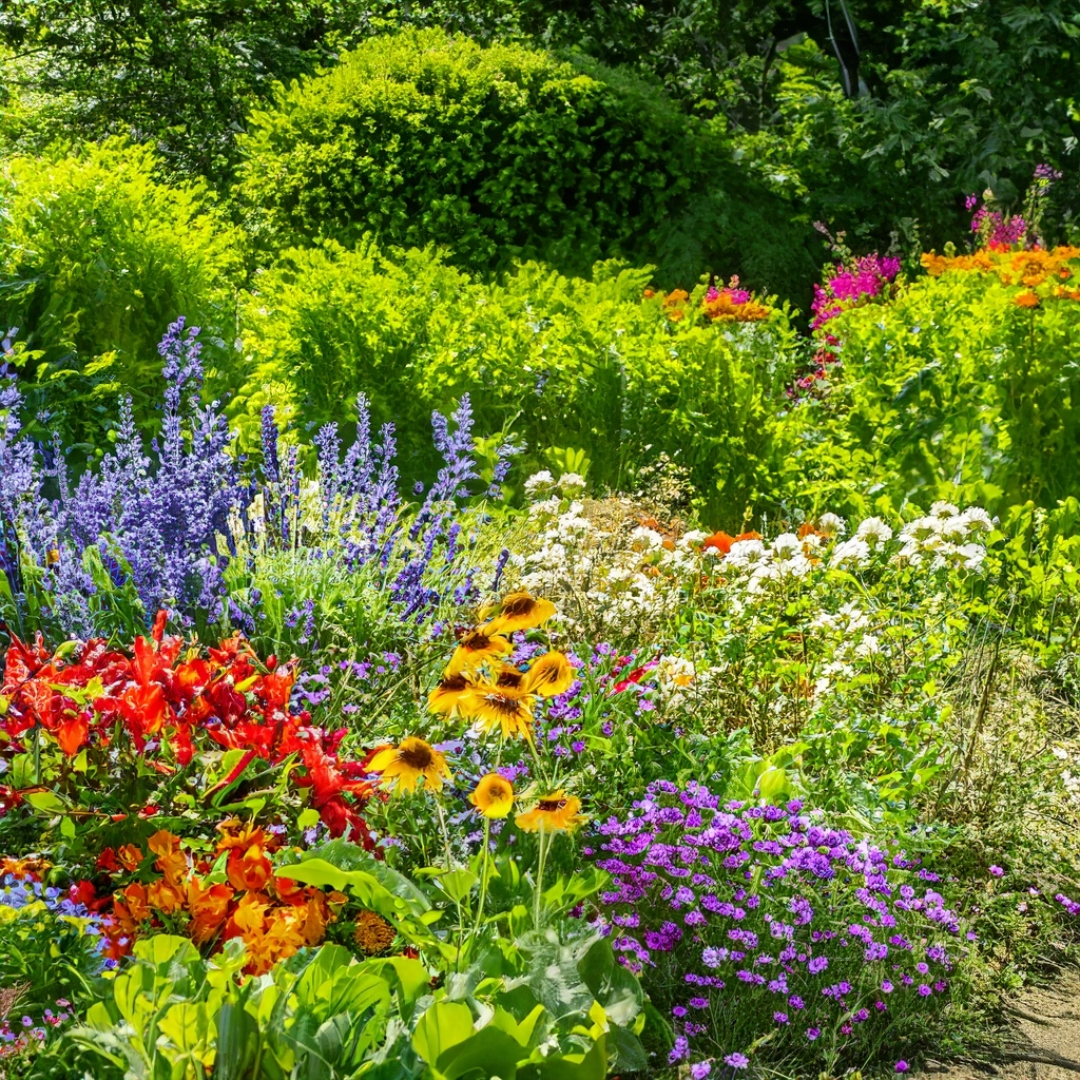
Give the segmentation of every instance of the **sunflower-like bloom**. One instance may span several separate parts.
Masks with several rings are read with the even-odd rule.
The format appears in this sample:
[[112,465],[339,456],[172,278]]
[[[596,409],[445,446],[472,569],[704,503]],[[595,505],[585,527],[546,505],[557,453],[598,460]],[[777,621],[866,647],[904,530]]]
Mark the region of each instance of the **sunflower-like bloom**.
[[494,609],[494,616],[480,629],[487,634],[505,634],[538,627],[554,615],[557,609],[551,601],[532,597],[528,592],[523,591],[510,594]]
[[482,778],[468,799],[481,815],[488,819],[505,818],[513,808],[514,792],[512,784],[498,773],[489,773]]
[[569,796],[561,789],[541,797],[531,809],[516,816],[516,824],[524,832],[534,832],[539,830],[544,832],[571,831],[587,820],[581,813],[581,801],[575,796]]
[[376,752],[368,764],[369,771],[382,773],[381,784],[388,786],[396,781],[398,792],[413,793],[422,779],[426,780],[427,786],[441,791],[444,777],[449,778],[451,773],[443,755],[424,740],[416,737],[406,737],[398,747],[390,746]]
[[504,739],[519,736],[527,740],[532,739],[533,708],[536,697],[522,689],[488,683],[479,685],[462,698],[459,705],[459,713],[463,718],[473,720],[485,734],[500,728]]
[[527,691],[545,697],[552,697],[566,692],[574,681],[575,674],[566,656],[560,652],[552,652],[545,654],[533,663],[526,674],[523,688]]
[[444,678],[429,694],[428,705],[430,711],[443,714],[448,718],[452,718],[457,712],[461,697],[476,685],[464,674],[456,674]]
[[513,646],[506,638],[483,630],[474,630],[462,637],[445,671],[445,677],[449,678],[464,673],[476,670],[482,666],[512,652]]

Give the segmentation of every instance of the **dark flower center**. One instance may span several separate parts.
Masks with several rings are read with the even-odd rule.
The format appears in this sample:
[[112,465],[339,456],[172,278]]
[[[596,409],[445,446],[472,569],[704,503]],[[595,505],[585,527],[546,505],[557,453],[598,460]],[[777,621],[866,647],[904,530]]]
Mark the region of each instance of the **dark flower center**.
[[501,687],[507,687],[515,689],[519,688],[523,680],[523,676],[521,672],[514,670],[505,670],[500,673],[496,684]]
[[565,798],[560,800],[540,800],[538,803],[538,809],[545,813],[552,813],[563,809],[568,804]]
[[531,596],[519,596],[508,599],[504,604],[502,614],[515,617],[526,616],[532,613],[536,605],[536,601]]
[[409,746],[399,751],[399,759],[410,768],[422,772],[433,764],[434,758],[432,751],[426,744]]
[[508,716],[514,716],[519,713],[521,706],[521,701],[519,697],[509,694],[494,693],[487,695],[486,701],[498,713]]

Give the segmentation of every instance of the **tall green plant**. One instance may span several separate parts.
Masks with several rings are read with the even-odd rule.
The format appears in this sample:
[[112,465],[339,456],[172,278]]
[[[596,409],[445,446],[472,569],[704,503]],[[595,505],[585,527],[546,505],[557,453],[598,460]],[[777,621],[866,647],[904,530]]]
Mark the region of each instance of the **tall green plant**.
[[65,434],[69,443],[97,444],[121,394],[132,395],[137,423],[155,423],[161,361],[156,348],[163,328],[183,313],[193,325],[201,325],[220,363],[229,351],[235,331],[234,291],[242,270],[240,234],[219,215],[204,184],[169,186],[154,179],[158,160],[152,150],[115,139],[94,147],[60,148],[41,158],[17,157],[7,162],[0,177],[0,324],[20,328],[21,369],[33,416],[42,410],[52,414],[51,428]]

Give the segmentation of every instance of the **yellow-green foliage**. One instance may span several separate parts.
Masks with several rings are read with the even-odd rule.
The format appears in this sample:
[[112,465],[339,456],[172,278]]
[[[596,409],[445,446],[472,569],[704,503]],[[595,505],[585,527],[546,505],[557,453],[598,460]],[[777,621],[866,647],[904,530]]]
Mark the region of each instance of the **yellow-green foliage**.
[[446,245],[456,266],[483,273],[510,267],[514,260],[539,258],[569,272],[584,273],[598,259],[613,256],[659,263],[664,284],[696,279],[702,271],[751,272],[755,283],[777,291],[801,284],[812,264],[781,202],[734,165],[726,136],[679,112],[660,90],[586,60],[564,63],[543,51],[515,44],[479,45],[465,37],[449,37],[440,30],[407,31],[366,41],[329,70],[279,91],[273,108],[255,112],[241,144],[246,156],[239,191],[269,248],[322,236],[350,243],[369,230],[383,243],[407,246]]
[[[978,504],[995,513],[1030,499],[1045,507],[1076,492],[1076,457],[1080,439],[1080,294],[1080,251],[1062,249],[1048,254],[1037,252],[982,253],[962,258],[938,276],[920,277],[902,288],[889,304],[854,308],[828,324],[841,341],[842,368],[830,371],[832,388],[822,404],[808,407],[808,428],[815,433],[808,449],[793,459],[798,484],[817,481],[821,506],[851,505],[851,476],[863,477],[872,495],[898,506],[907,498],[924,507],[936,499]],[[934,255],[923,258],[934,270],[949,264]],[[866,501],[853,508],[868,510]]]
[[352,252],[334,244],[290,251],[278,266],[256,278],[257,289],[242,302],[242,338],[247,367],[245,385],[233,405],[247,450],[257,450],[259,410],[269,401],[301,423],[348,419],[351,400],[362,390],[372,401],[376,422],[396,422],[407,460],[430,445],[430,413],[469,392],[481,434],[505,431],[527,444],[531,460],[539,465],[548,447],[580,447],[592,462],[591,479],[616,486],[633,486],[636,468],[663,452],[689,468],[716,523],[739,524],[744,508],[765,493],[783,452],[777,441],[778,409],[792,364],[793,336],[783,312],[760,324],[706,324],[692,317],[673,323],[662,310],[660,298],[644,298],[651,271],[613,262],[597,264],[590,279],[565,277],[536,263],[526,264],[499,286],[488,286],[446,266],[435,253],[413,250],[387,257],[369,239]]
[[115,397],[123,392],[134,396],[137,418],[145,421],[159,395],[157,344],[166,326],[180,314],[204,328],[203,340],[235,334],[234,298],[243,247],[239,234],[218,215],[206,188],[199,183],[173,187],[156,181],[154,151],[118,139],[78,149],[61,149],[44,158],[16,157],[7,161],[0,176],[0,324],[17,328],[31,360],[24,370],[32,412],[46,404],[61,427],[77,440],[95,439],[101,422],[115,415]]

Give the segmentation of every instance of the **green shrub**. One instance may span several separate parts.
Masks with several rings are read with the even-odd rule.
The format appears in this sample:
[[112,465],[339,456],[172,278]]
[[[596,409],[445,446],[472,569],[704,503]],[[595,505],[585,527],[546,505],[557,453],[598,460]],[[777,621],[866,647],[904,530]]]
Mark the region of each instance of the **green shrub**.
[[[1074,359],[1080,344],[1080,291],[1075,288],[1080,252],[1062,247],[1052,252],[983,252],[953,260],[923,256],[932,273],[900,289],[890,304],[855,307],[829,323],[829,331],[841,340],[842,368],[832,372],[832,387],[822,402],[809,405],[812,439],[794,459],[797,485],[816,480],[820,505],[862,511],[870,508],[860,491],[899,507],[906,499],[924,507],[937,499],[982,505],[994,514],[1029,500],[1047,507],[1075,493],[1080,443],[1080,381]],[[856,490],[850,485],[853,476],[862,478]]]
[[780,202],[738,174],[726,139],[677,111],[660,90],[588,61],[560,62],[543,52],[505,43],[484,48],[465,38],[449,38],[439,30],[408,31],[367,41],[330,70],[279,91],[273,109],[255,112],[242,146],[246,154],[240,190],[266,243],[272,245],[325,236],[349,243],[370,229],[383,243],[407,246],[446,245],[455,264],[474,271],[506,270],[514,260],[541,259],[571,273],[585,273],[596,259],[619,255],[638,262],[659,260],[665,280],[693,281],[705,269],[754,273],[754,283],[783,291],[810,271],[809,259]]
[[165,326],[181,314],[206,329],[204,338],[231,340],[235,332],[235,283],[241,270],[239,234],[218,216],[203,185],[168,186],[154,180],[155,156],[150,149],[112,139],[99,146],[60,150],[44,158],[15,157],[7,163],[0,178],[0,324],[20,327],[18,340],[26,347],[24,375],[32,414],[46,409],[71,441],[96,442],[106,417],[114,415],[117,395],[132,394],[138,423],[152,423],[160,361],[156,347]]
[[[746,507],[768,491],[786,452],[778,441],[778,403],[790,378],[794,349],[793,333],[782,312],[756,324],[671,321],[663,311],[661,298],[645,299],[650,271],[612,262],[597,264],[590,278],[569,278],[531,262],[498,285],[489,287],[447,267],[437,254],[414,250],[387,256],[368,240],[352,253],[334,244],[288,252],[280,264],[257,278],[257,290],[242,301],[242,337],[249,375],[233,406],[245,450],[257,450],[260,409],[269,402],[305,423],[348,419],[354,396],[362,390],[372,402],[375,422],[396,422],[405,461],[428,468],[431,412],[469,392],[480,433],[506,431],[528,447],[525,467],[546,465],[550,449],[585,451],[593,483],[627,489],[642,466],[665,454],[689,471],[711,519],[737,526]],[[686,303],[695,305],[705,286]]]

